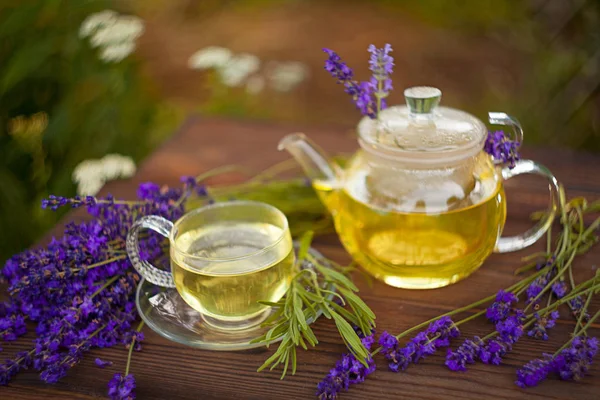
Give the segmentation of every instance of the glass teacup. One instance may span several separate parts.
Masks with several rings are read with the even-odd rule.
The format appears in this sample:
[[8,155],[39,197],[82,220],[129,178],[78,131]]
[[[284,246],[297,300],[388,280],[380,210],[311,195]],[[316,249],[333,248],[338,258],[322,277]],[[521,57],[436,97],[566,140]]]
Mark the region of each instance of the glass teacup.
[[[144,278],[158,286],[174,288],[191,307],[200,312],[207,323],[219,329],[230,330],[246,329],[259,324],[270,314],[270,308],[258,301],[277,302],[286,292],[292,276],[295,257],[291,236],[285,215],[275,207],[260,202],[244,201],[233,201],[210,205],[187,213],[174,223],[159,216],[145,216],[134,223],[127,237],[127,251],[133,265]],[[171,272],[164,271],[141,259],[139,254],[138,235],[144,227],[153,230],[169,238]]]

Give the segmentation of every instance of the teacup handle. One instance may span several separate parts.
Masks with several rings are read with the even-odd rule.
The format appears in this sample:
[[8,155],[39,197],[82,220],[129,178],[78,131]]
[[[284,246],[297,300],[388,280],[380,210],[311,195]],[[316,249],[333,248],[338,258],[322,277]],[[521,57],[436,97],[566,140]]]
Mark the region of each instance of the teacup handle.
[[537,224],[527,231],[519,235],[508,237],[499,237],[496,243],[495,252],[501,253],[519,250],[527,247],[531,245],[541,238],[551,225],[554,219],[558,203],[558,195],[559,189],[558,182],[552,173],[546,167],[531,160],[521,160],[516,162],[512,169],[507,166],[502,167],[501,173],[503,180],[507,180],[515,176],[523,174],[529,174],[540,175],[547,178],[549,183],[550,199],[550,203],[547,211],[542,218]]
[[173,228],[173,223],[163,217],[151,215],[142,217],[133,224],[128,233],[126,243],[126,251],[133,266],[141,276],[150,282],[161,287],[174,288],[175,284],[171,273],[157,268],[147,261],[140,258],[139,241],[139,234],[142,229],[150,229],[167,238]]

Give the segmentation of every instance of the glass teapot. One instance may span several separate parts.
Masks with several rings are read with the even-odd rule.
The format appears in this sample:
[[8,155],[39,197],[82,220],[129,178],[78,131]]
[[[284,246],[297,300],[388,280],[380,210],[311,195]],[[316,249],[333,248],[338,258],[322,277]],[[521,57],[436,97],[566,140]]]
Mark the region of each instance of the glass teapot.
[[[520,160],[513,166],[506,165],[482,151],[488,132],[483,122],[466,112],[438,105],[441,98],[441,90],[429,87],[413,87],[404,92],[407,105],[390,107],[380,112],[377,119],[363,118],[358,125],[360,149],[348,161],[344,170],[330,160],[321,149],[301,133],[290,134],[281,140],[278,148],[288,150],[304,169],[321,199],[331,213],[341,242],[353,258],[370,274],[392,286],[417,289],[442,287],[460,280],[475,271],[492,252],[507,252],[522,249],[534,243],[547,231],[553,220],[557,205],[558,183],[548,168],[529,160]],[[551,198],[548,212],[535,226],[523,234],[511,237],[501,237],[506,217],[506,199],[502,181],[521,174],[538,174],[548,179]],[[510,126],[518,142],[522,143],[522,129],[517,121],[504,113],[489,113],[489,123]]]

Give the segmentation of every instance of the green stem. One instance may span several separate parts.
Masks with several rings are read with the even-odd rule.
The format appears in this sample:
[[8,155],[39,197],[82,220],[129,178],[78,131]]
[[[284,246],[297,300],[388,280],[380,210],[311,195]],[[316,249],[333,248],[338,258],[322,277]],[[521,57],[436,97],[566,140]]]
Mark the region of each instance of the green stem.
[[[379,116],[379,114],[381,111],[381,98],[378,94],[378,96],[376,96],[377,102],[377,116]],[[378,79],[378,93],[382,93],[383,91],[383,81],[380,79]]]
[[486,310],[484,309],[468,317],[463,319],[464,320],[459,321],[454,324],[455,326],[459,326],[460,325],[476,318],[486,313]]
[[[136,337],[134,336],[130,345],[126,366],[125,372],[125,376],[129,375],[130,364],[132,356],[132,352],[135,344]],[[144,325],[144,321],[142,320],[136,329],[137,333],[138,331],[139,333]]]
[[125,259],[127,257],[126,254],[125,255],[121,255],[104,260],[103,261],[79,268],[72,269],[72,272],[77,272],[83,269],[87,269],[87,270],[102,266],[117,261]]
[[587,295],[587,298],[584,306],[581,310],[576,324],[574,330],[573,335],[575,336],[577,331],[580,326],[582,330],[584,326],[582,325],[583,319],[584,315],[585,317],[586,311],[592,298],[593,297],[591,293]]
[[117,280],[120,276],[121,275],[115,275],[110,279],[100,288],[95,292],[93,293],[91,297],[92,299],[97,295],[103,290],[105,289]]

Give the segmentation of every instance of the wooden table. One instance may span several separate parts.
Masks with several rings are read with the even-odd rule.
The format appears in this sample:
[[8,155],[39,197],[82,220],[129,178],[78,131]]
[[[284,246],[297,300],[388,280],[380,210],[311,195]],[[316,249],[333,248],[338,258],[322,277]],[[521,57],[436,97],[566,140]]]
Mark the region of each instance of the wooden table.
[[[262,350],[228,353],[197,350],[173,343],[147,329],[143,351],[133,355],[131,370],[137,381],[138,399],[286,399],[313,398],[317,384],[334,364],[344,350],[333,323],[321,318],[313,327],[320,343],[316,349],[299,353],[297,374],[280,381],[278,372],[257,373],[256,369],[272,351]],[[523,390],[514,385],[515,369],[544,352],[553,352],[565,341],[574,324],[563,309],[563,316],[547,342],[523,338],[506,358],[504,365],[496,367],[477,363],[466,373],[451,372],[443,365],[445,352],[433,356],[401,373],[389,372],[383,359],[377,358],[379,369],[363,383],[342,394],[341,399],[477,399],[486,398],[519,399],[600,399],[599,358],[586,378],[581,383],[563,382],[552,379],[535,388]],[[276,150],[277,141],[287,133],[301,129],[330,152],[349,152],[357,147],[350,128],[330,127],[295,127],[239,121],[191,118],[174,137],[144,162],[133,180],[111,183],[107,189],[119,198],[133,198],[138,182],[150,181],[176,185],[180,176],[197,174],[220,165],[235,163],[260,170],[289,156]],[[362,296],[377,314],[377,330],[398,333],[429,318],[487,296],[516,282],[513,272],[520,264],[519,258],[529,251],[491,256],[479,271],[466,280],[446,288],[424,291],[399,290],[377,282],[370,288],[357,276]],[[123,372],[127,353],[123,347],[94,350],[58,384],[53,386],[43,384],[35,373],[22,373],[7,387],[0,388],[0,399],[89,399],[106,396],[106,384],[115,372]],[[524,149],[524,155],[548,166],[565,186],[568,196],[586,196],[591,200],[600,197],[600,157],[571,151]],[[546,185],[540,180],[519,177],[507,182],[509,209],[506,233],[523,232],[530,224],[529,213],[547,206]],[[324,254],[339,262],[348,262],[349,258],[335,236],[317,238],[315,244]],[[576,261],[578,277],[590,277],[600,258],[600,245]],[[489,333],[491,325],[481,319],[461,326],[464,338]],[[115,362],[112,367],[100,369],[93,365],[96,356]],[[21,342],[4,348],[25,349],[26,344]]]

